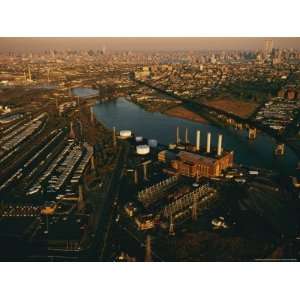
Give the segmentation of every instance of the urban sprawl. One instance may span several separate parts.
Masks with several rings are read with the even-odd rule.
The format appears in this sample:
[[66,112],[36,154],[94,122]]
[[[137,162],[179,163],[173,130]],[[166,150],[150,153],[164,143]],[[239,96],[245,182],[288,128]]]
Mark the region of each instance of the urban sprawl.
[[[0,53],[0,260],[187,261],[278,259],[298,259],[300,255],[299,233],[300,227],[300,164],[295,164],[289,177],[274,170],[239,164],[235,161],[236,153],[229,147],[224,148],[224,137],[221,133],[216,135],[201,128],[200,124],[211,124],[219,128],[235,131],[245,130],[249,143],[264,133],[276,141],[272,154],[279,160],[285,156],[287,147],[300,159],[300,50],[275,48],[273,41],[268,39],[257,51],[110,51],[106,46],[98,50],[54,50],[20,53],[16,52]],[[146,110],[199,123],[199,130],[193,133],[178,124],[170,134],[174,137],[172,143],[166,145],[150,136],[140,136],[129,128],[108,127],[95,113],[95,108],[121,97],[125,98]],[[88,90],[90,94],[79,94],[75,90]]]

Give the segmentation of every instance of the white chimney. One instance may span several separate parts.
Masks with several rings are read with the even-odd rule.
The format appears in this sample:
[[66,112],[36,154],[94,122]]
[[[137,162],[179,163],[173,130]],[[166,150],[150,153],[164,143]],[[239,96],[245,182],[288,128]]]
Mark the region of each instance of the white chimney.
[[207,134],[207,147],[206,152],[209,153],[210,153],[211,149],[211,134],[209,131]]
[[221,156],[222,152],[222,139],[223,137],[220,133],[218,136],[218,140],[217,155],[220,156]]
[[197,130],[196,135],[196,151],[200,151],[200,130]]
[[180,131],[179,127],[177,127],[176,134],[176,144],[179,144],[180,142],[180,133],[179,129]]
[[188,142],[188,128],[186,128],[185,131],[185,144],[188,144],[189,140]]

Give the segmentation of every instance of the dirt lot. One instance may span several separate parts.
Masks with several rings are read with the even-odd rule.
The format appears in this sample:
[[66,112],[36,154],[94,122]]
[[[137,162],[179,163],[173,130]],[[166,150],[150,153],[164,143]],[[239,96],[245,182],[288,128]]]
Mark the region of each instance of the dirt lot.
[[202,117],[196,113],[193,112],[187,109],[182,106],[176,106],[164,112],[167,114],[167,115],[185,119],[201,123],[208,123],[207,120]]
[[247,118],[248,117],[253,113],[257,106],[257,103],[251,102],[246,102],[237,100],[225,99],[217,99],[215,100],[205,101],[204,104],[216,108],[221,109],[225,111],[230,112],[237,115],[241,117]]

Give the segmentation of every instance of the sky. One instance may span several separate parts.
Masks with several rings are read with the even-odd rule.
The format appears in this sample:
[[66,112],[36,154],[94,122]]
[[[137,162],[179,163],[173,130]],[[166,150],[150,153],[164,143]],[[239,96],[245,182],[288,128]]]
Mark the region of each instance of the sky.
[[[52,49],[61,50],[70,49],[74,50],[85,49],[91,49],[96,50],[104,47],[108,50],[129,50],[133,51],[158,50],[218,50],[255,50],[264,48],[264,41],[270,38],[248,38],[227,37],[217,38],[198,38],[180,37],[176,38],[158,37],[149,38],[137,37],[120,38],[116,37],[112,38],[107,37],[103,38],[75,37],[69,38],[58,37],[60,38],[29,38],[24,37],[20,38],[0,38],[0,52],[14,51],[15,52],[34,52]],[[271,38],[274,42],[274,48],[293,48],[300,49],[300,38]]]

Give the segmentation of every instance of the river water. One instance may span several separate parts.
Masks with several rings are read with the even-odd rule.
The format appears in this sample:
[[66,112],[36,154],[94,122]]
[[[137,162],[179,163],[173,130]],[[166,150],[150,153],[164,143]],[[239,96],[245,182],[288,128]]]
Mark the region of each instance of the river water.
[[99,94],[98,90],[91,88],[84,87],[82,88],[78,87],[80,88],[72,88],[72,94],[75,96],[83,97],[87,97],[94,96]]
[[131,130],[137,135],[157,139],[160,143],[165,144],[174,143],[176,136],[176,127],[180,125],[181,133],[181,137],[183,140],[185,128],[189,128],[189,138],[192,143],[195,143],[195,133],[198,128],[201,132],[201,146],[205,147],[207,131],[212,133],[212,145],[216,146],[218,133],[223,135],[223,147],[228,150],[234,150],[235,155],[234,158],[236,163],[241,164],[276,170],[284,174],[293,174],[298,161],[295,154],[291,149],[287,148],[284,156],[274,156],[275,140],[269,136],[263,133],[258,134],[257,138],[253,141],[248,140],[246,130],[236,130],[232,128],[221,128],[208,124],[203,124],[165,115],[161,113],[154,113],[146,111],[139,106],[123,98],[120,98],[114,101],[97,104],[94,108],[96,118],[105,124],[108,128],[115,126],[117,130],[127,129]]

